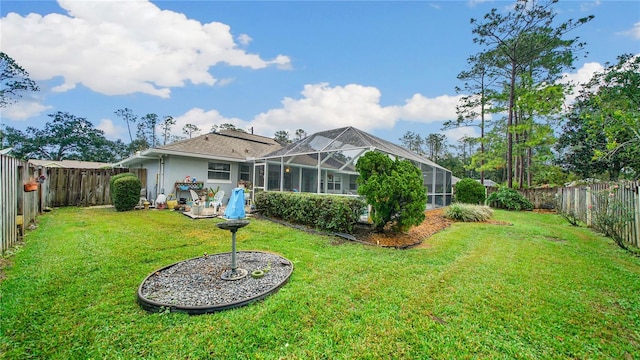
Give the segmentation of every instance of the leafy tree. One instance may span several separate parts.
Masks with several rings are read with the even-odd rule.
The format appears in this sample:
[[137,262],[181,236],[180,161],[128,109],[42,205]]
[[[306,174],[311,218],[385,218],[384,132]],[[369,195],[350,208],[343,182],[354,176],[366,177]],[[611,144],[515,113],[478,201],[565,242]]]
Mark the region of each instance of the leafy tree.
[[150,113],[140,118],[140,123],[144,126],[139,127],[139,131],[138,138],[145,139],[149,146],[150,147],[155,147],[159,144],[156,138],[156,128],[160,119],[156,113]]
[[301,129],[297,129],[295,132],[295,141],[303,139],[307,137],[307,134],[305,130]]
[[137,122],[137,116],[134,114],[132,110],[128,108],[123,108],[125,109],[119,109],[115,111],[115,114],[121,118],[123,120],[124,120],[127,125],[128,132],[130,137],[130,141],[132,144],[134,140],[132,135],[131,128],[131,124],[133,124]]
[[578,38],[562,39],[567,33],[591,20],[593,16],[567,21],[554,26],[555,13],[551,7],[559,0],[552,0],[541,4],[534,0],[517,0],[513,10],[504,15],[495,8],[485,15],[482,22],[472,18],[471,22],[474,26],[472,33],[476,35],[473,42],[486,47],[485,53],[491,53],[492,57],[491,65],[500,75],[505,85],[507,117],[506,130],[507,143],[506,152],[506,168],[508,187],[513,187],[514,139],[517,111],[516,105],[518,81],[523,74],[528,74],[538,83],[554,83],[565,69],[571,67],[575,58],[574,53],[584,47],[584,43],[578,42]]
[[600,174],[606,173],[608,169],[619,172],[619,166],[615,170],[610,167],[615,166],[615,162],[611,163],[604,158],[596,159],[595,150],[605,151],[606,147],[606,137],[602,128],[591,129],[581,116],[582,111],[589,111],[585,104],[575,103],[572,108],[572,112],[568,113],[555,147],[558,153],[556,163],[563,168],[563,170],[575,173],[580,177],[584,179],[597,177]]
[[464,177],[469,176],[467,169],[474,168],[470,164],[471,156],[474,152],[473,147],[477,145],[479,139],[472,137],[464,136],[457,140],[460,145],[452,146],[458,150],[461,157],[461,162],[463,166],[464,171],[462,175]]
[[3,108],[16,101],[25,92],[29,91],[34,92],[39,91],[39,88],[35,82],[29,78],[29,73],[24,69],[13,59],[3,52],[0,52],[0,108]]
[[558,161],[566,170],[572,171],[584,178],[599,177],[606,174],[609,180],[617,180],[622,174],[632,178],[637,177],[640,170],[640,138],[638,133],[640,128],[640,58],[629,55],[621,55],[618,64],[610,65],[601,73],[596,74],[584,87],[581,93],[568,111],[561,135],[556,146],[559,152]]
[[202,130],[193,124],[185,124],[182,130],[184,134],[189,136],[190,140],[194,134],[195,135],[196,135]]
[[421,224],[425,217],[424,212],[427,198],[425,189],[423,185],[422,174],[420,170],[408,160],[391,160],[388,155],[374,151],[370,151],[358,159],[356,169],[360,174],[357,180],[359,184],[358,193],[365,196],[367,202],[372,208],[371,218],[377,231],[384,231],[385,225],[390,224],[391,230],[395,232],[404,231],[415,225]]
[[424,141],[427,148],[427,157],[433,161],[437,163],[441,157],[445,153],[446,145],[446,138],[444,134],[429,134]]
[[487,114],[497,111],[491,108],[491,99],[494,93],[491,87],[498,77],[491,65],[490,53],[479,53],[481,54],[469,57],[468,62],[470,66],[470,70],[460,72],[456,78],[464,82],[463,88],[456,87],[456,92],[461,93],[465,92],[469,94],[462,97],[460,103],[456,108],[458,117],[455,121],[451,120],[443,122],[443,130],[459,127],[476,126],[480,129],[480,155],[478,158],[478,167],[480,171],[480,182],[484,185],[484,175],[483,164],[484,160],[485,132],[487,125]]
[[460,156],[457,156],[448,151],[437,163],[439,165],[451,171],[453,176],[461,178],[465,176],[466,171],[463,163]]
[[425,142],[420,135],[412,131],[408,131],[399,139],[404,146],[408,149],[418,154],[424,154],[423,147],[422,147]]
[[172,126],[176,124],[176,120],[171,116],[165,116],[164,120],[161,122],[160,127],[162,131],[163,139],[163,145],[167,145],[168,142],[170,138]]
[[246,133],[247,131],[243,129],[237,127],[233,124],[229,123],[224,123],[220,125],[213,125],[211,129],[212,132],[220,131],[225,130],[241,132]]
[[289,137],[289,132],[285,130],[278,130],[274,135],[274,140],[278,141],[282,143],[290,143],[292,142],[290,138]]
[[585,105],[589,112],[583,110],[582,118],[587,121],[591,129],[603,129],[606,142],[606,151],[596,149],[596,157],[601,158],[614,158],[616,154],[623,158],[625,163],[633,167],[636,172],[640,171],[640,163],[636,159],[640,158],[640,56],[626,54],[618,57],[618,63],[607,66],[603,72],[595,74],[591,80],[584,88],[577,106]]
[[25,159],[70,160],[82,160],[87,161],[110,162],[119,161],[124,151],[124,144],[120,142],[111,142],[104,137],[104,132],[94,128],[92,123],[83,118],[64,112],[59,112],[48,115],[54,120],[45,124],[45,129],[38,129],[34,127],[29,127],[23,132],[10,127],[6,129],[7,139],[14,148],[13,153],[19,158]]

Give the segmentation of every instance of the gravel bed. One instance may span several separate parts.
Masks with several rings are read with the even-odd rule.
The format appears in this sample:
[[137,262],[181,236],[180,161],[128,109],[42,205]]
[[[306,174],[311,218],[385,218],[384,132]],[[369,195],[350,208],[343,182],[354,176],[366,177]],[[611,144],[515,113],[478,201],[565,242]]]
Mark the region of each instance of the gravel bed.
[[[164,307],[178,311],[197,307],[202,312],[222,310],[231,307],[244,305],[252,301],[262,298],[275,291],[287,281],[293,270],[293,266],[290,261],[278,255],[262,252],[240,251],[235,253],[237,267],[248,271],[248,276],[238,280],[221,280],[222,273],[231,268],[231,253],[224,253],[208,255],[183,261],[163,268],[149,275],[140,286],[138,292],[139,302],[149,311],[159,311]],[[251,273],[256,270],[264,270],[271,266],[262,278],[252,278]]]

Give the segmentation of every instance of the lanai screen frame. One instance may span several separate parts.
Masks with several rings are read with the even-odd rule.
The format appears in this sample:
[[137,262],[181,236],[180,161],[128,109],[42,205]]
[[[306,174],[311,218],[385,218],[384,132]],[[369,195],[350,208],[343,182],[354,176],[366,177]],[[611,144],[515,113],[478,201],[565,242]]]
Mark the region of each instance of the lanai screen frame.
[[[352,181],[360,175],[355,170],[355,164],[358,158],[369,151],[376,151],[386,154],[392,158],[406,159],[410,161],[420,169],[423,175],[423,183],[427,191],[428,198],[426,205],[427,209],[435,208],[449,205],[452,200],[452,194],[451,171],[439,166],[420,161],[420,157],[416,153],[409,159],[398,154],[372,146],[342,146],[336,149],[328,145],[322,149],[314,151],[304,151],[281,154],[274,153],[266,156],[254,159],[253,184],[254,191],[296,191],[320,194],[327,194],[349,196],[357,196],[357,189],[352,189]],[[328,190],[330,177],[339,174],[341,179],[349,179],[348,187],[341,185],[340,194]],[[401,148],[403,152],[409,151]]]

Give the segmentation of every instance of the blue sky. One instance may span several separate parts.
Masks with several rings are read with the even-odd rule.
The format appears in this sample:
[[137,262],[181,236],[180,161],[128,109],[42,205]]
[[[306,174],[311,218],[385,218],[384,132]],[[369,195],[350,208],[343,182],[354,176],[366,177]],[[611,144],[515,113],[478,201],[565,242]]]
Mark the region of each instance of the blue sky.
[[[140,116],[150,113],[173,116],[177,121],[173,134],[181,135],[182,125],[195,124],[206,133],[214,124],[229,123],[271,138],[277,130],[288,130],[292,136],[299,127],[308,133],[350,125],[396,143],[409,130],[425,136],[431,133],[445,133],[452,144],[464,134],[473,135],[474,128],[441,131],[442,122],[454,118],[459,95],[455,91],[458,73],[467,68],[466,58],[481,51],[472,41],[470,18],[481,18],[493,8],[507,11],[512,1],[200,1],[87,1],[71,0],[49,1],[2,1],[0,5],[0,48],[25,68],[41,87],[41,92],[26,95],[20,102],[1,110],[2,124],[21,129],[31,126],[42,128],[50,119],[47,115],[61,110],[89,120],[109,138],[129,142],[126,124],[113,113],[126,106]],[[615,62],[616,56],[625,53],[640,54],[640,1],[574,1],[562,0],[555,6],[559,20],[595,15],[594,20],[569,34],[587,42],[588,57],[581,56],[567,77],[578,82],[587,80],[607,62]]]

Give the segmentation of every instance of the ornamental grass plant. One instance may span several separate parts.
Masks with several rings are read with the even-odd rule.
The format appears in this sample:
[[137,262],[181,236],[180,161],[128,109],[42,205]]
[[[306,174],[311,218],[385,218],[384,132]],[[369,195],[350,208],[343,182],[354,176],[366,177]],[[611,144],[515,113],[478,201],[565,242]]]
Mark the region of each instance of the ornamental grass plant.
[[493,216],[493,211],[490,207],[486,206],[466,204],[462,203],[454,203],[444,209],[444,214],[446,218],[453,220],[467,222],[480,222],[489,220]]
[[237,233],[237,250],[257,250],[278,253],[295,263],[289,283],[263,300],[241,308],[205,315],[192,316],[178,313],[146,313],[136,302],[136,290],[147,275],[166,265],[202,255],[230,251],[229,233],[215,227],[219,219],[193,220],[174,211],[139,210],[127,212],[69,207],[55,210],[39,217],[38,229],[28,232],[23,245],[7,260],[12,263],[2,269],[6,277],[0,284],[0,359],[354,359],[454,359],[458,358],[509,359],[560,359],[564,358],[633,359],[640,351],[640,258],[631,256],[608,239],[583,228],[570,226],[559,215],[495,210],[494,219],[513,226],[458,222],[426,240],[421,248],[397,250],[374,247],[296,230],[264,220],[255,220]]

